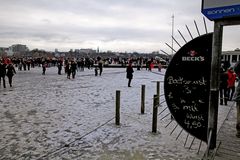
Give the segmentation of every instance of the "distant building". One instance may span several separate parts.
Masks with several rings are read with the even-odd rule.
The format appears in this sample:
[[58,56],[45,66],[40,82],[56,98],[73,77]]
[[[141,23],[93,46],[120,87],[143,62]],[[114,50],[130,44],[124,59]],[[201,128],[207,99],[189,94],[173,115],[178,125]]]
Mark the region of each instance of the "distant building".
[[27,46],[25,45],[19,44],[15,44],[9,47],[9,49],[8,56],[11,56],[16,54],[17,55],[22,55],[26,54],[29,50]]
[[232,66],[237,62],[240,61],[240,49],[238,48],[233,51],[223,51],[222,54],[221,58],[222,56],[222,61],[226,61],[230,63],[231,67]]
[[80,51],[80,53],[93,54],[97,52],[96,50],[90,49],[80,49],[79,53]]
[[80,49],[75,49],[74,52],[76,53],[80,53]]
[[5,56],[7,56],[8,51],[9,53],[9,48],[4,47],[0,47],[0,57]]

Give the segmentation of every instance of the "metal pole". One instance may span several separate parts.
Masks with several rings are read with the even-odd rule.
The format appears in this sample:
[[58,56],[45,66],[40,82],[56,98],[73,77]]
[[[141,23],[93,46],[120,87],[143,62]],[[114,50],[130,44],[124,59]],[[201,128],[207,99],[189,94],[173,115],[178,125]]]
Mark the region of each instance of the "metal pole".
[[[172,43],[171,48],[173,48],[173,44],[174,30],[174,13],[172,16]],[[171,53],[173,56],[173,49]]]
[[187,25],[186,26],[187,30],[192,39],[193,39],[193,37]]
[[177,43],[180,48],[182,47],[177,40],[173,37],[171,38]]
[[238,100],[237,103],[237,120],[236,129],[237,131],[236,135],[239,139],[240,137],[240,103]]
[[156,91],[158,98],[160,95],[160,81],[157,81],[157,86]]
[[196,22],[194,19],[194,23],[198,34],[200,37],[200,33]]
[[144,114],[145,110],[145,85],[142,85],[141,90],[141,114]]
[[203,19],[205,28],[206,34],[208,33],[207,28],[206,22],[204,16]]
[[157,104],[159,103],[157,97],[157,95],[154,95],[153,102],[153,112],[152,127],[152,132],[155,133],[157,132],[157,119],[158,109],[158,105]]
[[219,21],[215,21],[214,24],[213,44],[212,47],[212,59],[211,68],[210,87],[210,93],[209,104],[208,123],[208,132],[207,134],[209,139],[210,135],[210,131],[212,130],[212,135],[208,143],[211,143],[207,145],[209,145],[209,149],[213,149],[216,148],[217,127],[218,111],[218,107],[219,89],[220,71],[221,57],[222,47],[223,27]]
[[178,31],[180,35],[183,39],[185,42],[186,43],[188,42],[186,40],[180,31],[178,29]]
[[156,105],[159,105],[160,99],[160,81],[157,81],[157,85],[156,88],[157,86],[156,91],[158,104]]
[[118,89],[116,92],[116,108],[115,123],[116,125],[120,125],[120,92]]

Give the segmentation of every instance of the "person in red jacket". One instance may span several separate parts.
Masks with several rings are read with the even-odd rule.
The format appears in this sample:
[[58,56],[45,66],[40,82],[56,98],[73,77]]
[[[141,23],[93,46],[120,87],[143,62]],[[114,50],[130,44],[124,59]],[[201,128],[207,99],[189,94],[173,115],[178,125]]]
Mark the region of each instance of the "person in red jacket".
[[235,86],[236,76],[235,72],[234,72],[232,67],[231,66],[228,70],[227,75],[228,73],[228,82],[227,80],[228,84],[228,97],[230,101],[231,101],[235,92]]

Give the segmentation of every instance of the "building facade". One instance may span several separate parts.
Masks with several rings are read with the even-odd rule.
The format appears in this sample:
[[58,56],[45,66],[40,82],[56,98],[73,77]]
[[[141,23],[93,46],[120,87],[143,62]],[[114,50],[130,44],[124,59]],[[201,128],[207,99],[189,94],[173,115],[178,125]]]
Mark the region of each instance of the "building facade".
[[0,47],[0,57],[8,56],[7,55],[8,51],[9,53],[9,48],[4,47]]
[[223,51],[222,53],[221,60],[224,62],[229,62],[230,64],[230,66],[234,66],[236,63],[236,62],[240,61],[240,49],[238,48],[233,51]]
[[29,50],[27,46],[25,45],[19,44],[15,44],[9,47],[8,57],[9,56],[11,56],[15,54],[19,55],[23,55],[27,53]]

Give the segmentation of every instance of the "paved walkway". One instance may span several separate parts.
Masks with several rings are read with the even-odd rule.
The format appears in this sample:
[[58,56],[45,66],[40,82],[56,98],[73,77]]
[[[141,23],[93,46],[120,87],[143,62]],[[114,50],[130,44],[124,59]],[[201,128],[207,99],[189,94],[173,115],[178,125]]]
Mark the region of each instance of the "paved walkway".
[[217,149],[215,154],[213,158],[215,160],[239,160],[240,158],[240,138],[237,138],[236,135],[236,117],[237,113],[236,108],[236,104],[234,103],[230,103],[229,106],[231,108],[228,115],[222,125],[218,133],[217,142]]

